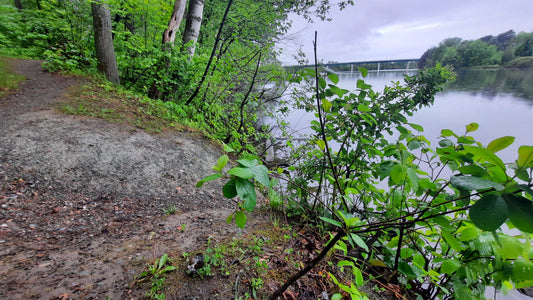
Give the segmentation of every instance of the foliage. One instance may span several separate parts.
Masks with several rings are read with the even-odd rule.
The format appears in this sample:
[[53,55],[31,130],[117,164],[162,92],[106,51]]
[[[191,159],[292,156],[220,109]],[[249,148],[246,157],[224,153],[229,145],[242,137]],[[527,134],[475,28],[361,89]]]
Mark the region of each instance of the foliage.
[[487,66],[500,65],[512,67],[509,62],[518,57],[522,57],[531,56],[533,52],[533,33],[521,32],[517,35],[514,31],[510,30],[495,37],[491,35],[483,37],[477,40],[463,40],[459,38],[448,38],[441,42],[439,46],[428,49],[422,56],[419,61],[419,68],[421,69],[434,66],[439,63],[457,68]]
[[149,278],[151,282],[151,287],[149,292],[145,295],[151,299],[165,299],[165,294],[161,292],[163,288],[165,280],[164,275],[169,272],[176,270],[176,267],[171,265],[166,265],[173,262],[171,260],[168,256],[169,255],[165,253],[151,265],[148,266],[148,270],[141,273],[138,277],[137,283]]
[[[485,286],[493,286],[497,289],[521,288],[532,284],[529,274],[532,268],[530,239],[533,232],[533,204],[532,199],[533,146],[519,147],[517,161],[509,164],[503,163],[496,153],[512,144],[514,137],[499,138],[484,146],[470,135],[479,127],[476,123],[468,124],[463,135],[443,129],[438,147],[432,147],[427,139],[420,134],[424,129],[419,125],[408,123],[406,117],[421,106],[431,105],[434,95],[451,76],[446,70],[439,67],[420,73],[415,77],[407,77],[405,87],[397,83],[392,87],[386,87],[382,93],[374,92],[371,86],[360,80],[354,93],[341,89],[335,85],[338,80],[335,75],[329,75],[329,82],[317,77],[317,97],[308,101],[317,101],[316,119],[310,126],[316,133],[309,142],[315,147],[307,151],[288,179],[288,186],[298,190],[304,187],[291,185],[299,178],[327,197],[316,198],[318,203],[307,208],[306,215],[318,218],[330,226],[330,230],[336,233],[324,250],[333,247],[347,255],[351,249],[357,249],[360,254],[340,264],[342,268],[352,264],[356,284],[347,285],[332,278],[339,288],[356,299],[364,296],[358,289],[362,279],[357,270],[378,277],[375,268],[380,266],[390,270],[391,275],[381,279],[384,284],[401,284],[407,293],[426,299],[484,298]],[[512,236],[501,230],[502,226],[517,230]],[[294,276],[300,276],[311,268],[311,264]],[[385,137],[386,131],[394,137]]]
[[[235,201],[237,206],[235,212],[226,219],[228,224],[234,220],[236,225],[241,228],[244,228],[247,218],[245,213],[253,211],[257,203],[257,196],[255,190],[254,181],[269,189],[275,185],[277,181],[271,181],[268,175],[268,169],[256,159],[243,159],[237,160],[239,166],[229,169],[226,173],[224,169],[229,160],[228,155],[223,155],[217,160],[217,165],[212,168],[217,172],[207,177],[198,182],[197,187],[198,189],[206,182],[223,178],[230,179],[223,187],[223,194],[225,198],[232,199],[238,197]],[[227,150],[232,151],[234,150],[226,146]]]
[[24,80],[25,78],[22,76],[17,74],[13,74],[10,69],[9,71],[7,60],[4,58],[0,58],[0,97],[4,95],[7,91],[18,88],[17,87],[19,82]]

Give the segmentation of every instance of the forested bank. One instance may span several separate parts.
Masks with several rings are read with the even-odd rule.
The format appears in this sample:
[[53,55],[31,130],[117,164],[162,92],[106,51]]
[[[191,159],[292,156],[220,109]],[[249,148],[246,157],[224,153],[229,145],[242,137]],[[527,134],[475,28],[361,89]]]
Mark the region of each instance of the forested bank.
[[456,68],[489,67],[506,67],[529,68],[533,67],[533,32],[523,32],[515,33],[512,29],[496,36],[490,35],[482,37],[476,40],[463,40],[460,38],[448,38],[442,41],[438,46],[428,49],[422,56],[419,61],[418,65],[420,69],[433,67],[438,63]]
[[[148,283],[148,298],[179,297],[178,281],[201,280],[215,276],[234,279],[225,289],[235,289],[235,298],[340,298],[367,299],[376,292],[379,298],[466,299],[484,298],[486,286],[504,291],[531,286],[533,214],[533,146],[520,146],[514,162],[502,162],[497,153],[515,142],[512,136],[496,137],[486,146],[475,139],[476,123],[465,124],[464,132],[442,129],[438,144],[433,145],[423,136],[423,126],[407,122],[407,118],[420,108],[432,106],[435,95],[455,76],[435,60],[434,66],[378,92],[361,78],[353,91],[340,88],[335,73],[322,78],[317,69],[305,69],[296,74],[287,74],[276,60],[276,44],[289,25],[287,17],[290,12],[317,18],[327,18],[330,2],[268,0],[178,1],[14,1],[2,0],[0,19],[0,50],[3,55],[43,58],[47,70],[103,75],[115,84],[97,83],[104,91],[123,91],[123,99],[139,113],[153,114],[200,130],[224,144],[225,154],[218,159],[213,172],[198,183],[198,188],[208,181],[221,180],[225,183],[220,192],[234,208],[226,220],[243,228],[259,203],[258,190],[266,197],[265,204],[274,213],[273,222],[279,224],[280,216],[296,229],[283,237],[275,255],[262,253],[269,241],[268,237],[256,239],[248,252],[238,243],[217,247],[208,244],[201,255],[178,253],[188,263],[177,266],[167,254],[161,256],[131,284]],[[302,146],[294,145],[288,132],[284,132],[284,144],[269,134],[269,127],[258,124],[257,112],[273,109],[283,126],[283,115],[295,108],[305,110],[316,117],[309,124],[313,132]],[[267,169],[259,149],[268,140],[285,146],[290,155],[284,164]],[[99,94],[90,101],[106,101],[105,97]],[[170,275],[177,267],[181,275],[173,279]],[[514,229],[513,235],[502,231],[502,227]],[[188,269],[193,279],[183,276]],[[239,263],[246,256],[247,266]],[[340,6],[354,3],[344,0]]]

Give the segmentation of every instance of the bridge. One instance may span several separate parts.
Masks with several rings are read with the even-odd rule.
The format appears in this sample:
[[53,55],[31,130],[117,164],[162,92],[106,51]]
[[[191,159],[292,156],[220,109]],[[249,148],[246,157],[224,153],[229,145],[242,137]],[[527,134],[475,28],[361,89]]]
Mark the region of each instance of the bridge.
[[[357,71],[357,68],[365,68],[370,71],[397,70],[417,70],[417,64],[419,59],[396,59],[394,60],[379,60],[369,61],[347,62],[337,62],[319,63],[319,69],[323,72],[331,73],[346,72],[352,72]],[[314,65],[296,65],[286,67],[287,69],[291,69],[314,68]]]

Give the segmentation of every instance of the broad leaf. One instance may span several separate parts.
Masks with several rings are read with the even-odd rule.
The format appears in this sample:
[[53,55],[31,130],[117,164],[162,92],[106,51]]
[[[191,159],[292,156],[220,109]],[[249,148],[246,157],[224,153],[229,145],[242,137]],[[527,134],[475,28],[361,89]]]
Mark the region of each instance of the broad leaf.
[[322,77],[320,77],[318,83],[320,89],[324,89],[325,88],[327,83],[326,82]]
[[322,105],[323,109],[325,112],[329,112],[332,106],[332,103],[326,99],[322,99]]
[[223,187],[223,194],[225,198],[231,199],[237,196],[237,192],[235,184],[235,180],[229,180]]
[[481,198],[470,208],[469,213],[470,218],[477,227],[483,230],[488,231],[494,231],[499,228],[505,222],[508,217],[508,207],[505,201],[501,196],[492,194],[491,195],[487,195]]
[[368,73],[368,70],[365,68],[359,68],[357,69],[361,72],[362,76],[362,77],[366,77]]
[[466,131],[467,133],[475,131],[479,128],[479,124],[475,123],[471,123],[467,125],[466,126]]
[[271,182],[269,177],[268,176],[268,169],[263,165],[257,165],[255,166],[250,168],[254,175],[254,179],[262,185],[266,187],[271,187]]
[[505,166],[502,160],[492,152],[486,149],[481,147],[471,146],[464,146],[464,151],[467,152],[474,154],[474,159],[481,159],[482,161],[486,161],[495,165],[499,167],[502,171],[506,170]]
[[256,160],[258,159],[241,159],[239,160],[236,161],[242,166],[240,167],[252,167],[257,165],[260,163]]
[[441,132],[441,136],[446,137],[453,136],[457,137],[457,136],[452,130],[448,129],[442,129]]
[[533,167],[533,146],[523,146],[519,147],[518,152],[519,156],[516,163],[518,168],[528,168]]
[[249,180],[238,178],[235,181],[235,185],[237,192],[238,195],[243,201],[244,199],[243,208],[248,211],[253,211],[256,205],[257,199],[253,183],[252,184]]
[[211,175],[210,175],[204,178],[198,182],[196,186],[197,188],[201,188],[205,182],[206,182],[218,179],[224,176],[220,173],[216,173]]
[[339,81],[339,79],[337,75],[333,73],[328,73],[328,75],[327,75],[329,79],[333,84],[337,84]]
[[343,226],[344,225],[336,220],[329,218],[320,216],[322,217],[319,218],[326,222],[338,227],[342,228]]
[[422,126],[417,124],[411,123],[406,123],[409,125],[414,129],[420,132],[423,132],[424,130]]
[[453,273],[461,267],[461,263],[459,261],[452,259],[448,259],[443,262],[441,266],[441,273],[447,274],[451,274]]
[[509,218],[515,227],[524,232],[533,233],[533,202],[523,197],[516,195],[511,194],[507,194],[503,196],[509,210]]
[[368,246],[367,245],[359,236],[354,233],[351,233],[349,236],[355,244],[363,249],[368,252],[369,250]]
[[223,169],[226,165],[229,160],[229,157],[226,155],[222,155],[217,161],[217,165],[213,167],[214,170],[219,171],[219,172],[223,170]]
[[235,176],[239,178],[246,179],[250,179],[254,177],[254,173],[248,168],[244,168],[237,167],[230,169],[228,172],[228,174]]
[[506,148],[511,145],[514,141],[516,137],[509,136],[506,136],[496,139],[489,143],[487,147],[488,150],[494,153],[495,153]]
[[359,104],[357,107],[357,110],[361,112],[368,112],[372,110],[368,107],[369,106],[363,104]]
[[392,168],[390,173],[390,177],[395,184],[399,184],[403,183],[404,180],[406,175],[407,170],[406,169],[403,165],[399,165],[397,164]]
[[504,190],[504,186],[500,184],[487,179],[470,176],[451,176],[450,181],[451,185],[456,188],[462,190],[470,191],[475,190],[482,190],[486,189],[493,188],[498,191]]
[[238,227],[242,229],[244,229],[246,222],[247,218],[245,214],[241,211],[239,211],[235,213],[235,222]]

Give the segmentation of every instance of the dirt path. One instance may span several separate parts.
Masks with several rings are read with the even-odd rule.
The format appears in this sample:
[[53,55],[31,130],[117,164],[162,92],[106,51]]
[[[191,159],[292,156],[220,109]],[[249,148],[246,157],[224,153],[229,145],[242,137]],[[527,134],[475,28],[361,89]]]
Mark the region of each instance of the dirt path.
[[[113,300],[139,296],[131,287],[134,276],[139,274],[146,262],[168,252],[190,251],[205,243],[209,236],[219,237],[235,234],[238,230],[224,222],[230,210],[229,203],[220,196],[220,186],[212,184],[201,190],[195,188],[196,181],[211,173],[211,168],[220,154],[219,150],[200,138],[178,133],[151,135],[126,125],[111,124],[99,119],[65,115],[56,111],[52,104],[61,101],[64,89],[78,83],[79,79],[43,72],[38,61],[11,60],[12,67],[27,78],[19,90],[0,100],[0,287],[0,299],[103,299],[109,295]],[[163,210],[173,204],[179,212],[164,218]],[[177,229],[186,224],[185,233]]]

